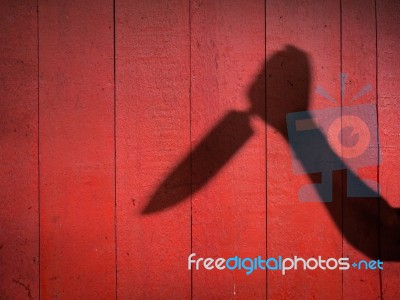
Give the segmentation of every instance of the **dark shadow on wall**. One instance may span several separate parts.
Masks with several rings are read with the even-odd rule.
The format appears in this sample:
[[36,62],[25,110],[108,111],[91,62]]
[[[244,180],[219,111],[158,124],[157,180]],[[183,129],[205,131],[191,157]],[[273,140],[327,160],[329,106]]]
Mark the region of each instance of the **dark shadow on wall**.
[[[288,46],[272,55],[249,88],[248,95],[251,105],[249,111],[230,111],[218,122],[206,136],[175,168],[166,178],[154,193],[142,213],[149,214],[165,210],[187,199],[207,184],[234,156],[241,149],[254,133],[250,125],[250,118],[259,117],[281,134],[289,144],[286,117],[288,113],[299,112],[307,113],[309,106],[311,79],[311,69],[308,55],[296,47]],[[333,172],[329,191],[332,195],[332,202],[323,202],[337,227],[350,244],[371,259],[380,259],[386,261],[400,261],[400,209],[392,208],[383,197],[367,198],[355,198],[347,197],[347,177],[355,178],[355,183],[360,189],[368,192],[370,188],[352,172],[331,148],[323,133],[319,129],[315,123],[314,135],[320,142],[319,148],[324,157],[328,157],[341,165],[340,170]],[[323,200],[327,190],[319,188],[323,176],[316,173],[297,151],[295,146],[291,149],[296,154],[304,170],[315,185],[315,190]],[[309,119],[313,119],[310,113]]]

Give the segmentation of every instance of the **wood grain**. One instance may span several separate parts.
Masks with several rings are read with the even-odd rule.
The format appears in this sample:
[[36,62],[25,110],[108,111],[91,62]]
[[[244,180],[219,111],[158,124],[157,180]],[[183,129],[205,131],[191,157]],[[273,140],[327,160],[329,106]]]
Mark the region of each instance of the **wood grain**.
[[[191,135],[192,149],[204,149],[196,151],[192,159],[192,188],[196,192],[206,173],[210,178],[209,183],[192,196],[193,244],[192,252],[196,253],[197,257],[228,258],[232,256],[249,257],[265,256],[266,252],[265,171],[266,167],[265,152],[265,106],[263,101],[257,111],[258,116],[252,116],[242,112],[249,109],[250,104],[249,93],[250,85],[263,70],[264,60],[265,26],[264,5],[263,1],[191,1],[191,50],[192,56],[191,89],[192,93],[191,118]],[[193,272],[192,286],[194,299],[262,298],[266,297],[266,271],[258,271],[246,276],[244,271],[214,270],[208,271],[203,269]],[[265,85],[257,90],[257,97],[265,98]]]
[[[380,234],[381,242],[380,247],[381,255],[384,256],[394,252],[389,242],[393,241],[398,245],[399,241],[398,237],[400,229],[399,220],[399,214],[400,200],[399,202],[400,190],[398,181],[396,176],[400,167],[398,156],[400,144],[399,137],[400,128],[398,120],[400,111],[399,98],[400,54],[400,39],[398,32],[400,29],[400,23],[398,17],[400,10],[400,3],[393,1],[377,1],[377,23],[378,45],[377,49],[378,55],[378,113],[379,131],[381,143],[382,157],[381,165],[379,169],[379,180],[381,187],[382,196],[386,199],[391,207],[381,205],[380,210],[380,218],[383,224],[381,222]],[[398,287],[398,279],[400,275],[399,262],[386,262],[382,271],[382,299],[398,299],[400,296],[400,290]],[[384,224],[395,224],[394,232],[390,232],[385,228]],[[400,250],[398,246],[395,250],[397,258],[399,256]],[[397,213],[393,212],[393,208],[397,208]]]
[[[376,34],[375,1],[342,1],[342,72],[348,75],[342,100],[342,107],[372,103],[376,105],[377,98],[376,91]],[[344,234],[343,247],[343,255],[353,261],[376,259],[379,254],[379,215],[378,198],[348,198],[343,194],[343,230]],[[343,299],[380,298],[380,270],[350,270],[343,273]],[[378,181],[378,161],[374,161],[372,166],[360,168],[353,171],[359,174],[361,178],[367,178]],[[359,211],[352,209],[356,207],[362,207],[372,212],[375,217],[368,220],[368,227],[363,227],[358,220]],[[359,98],[352,100],[362,88],[369,84],[372,90]],[[375,255],[369,258],[362,250]],[[346,235],[353,235],[349,242]],[[362,245],[362,249],[358,249],[356,245]]]
[[1,168],[0,181],[0,299],[17,299],[38,298],[39,292],[39,242],[38,189],[38,134],[37,130],[38,120],[38,92],[37,85],[38,79],[37,70],[38,66],[37,49],[37,6],[35,2],[15,1],[0,1],[0,157],[0,164]]
[[[187,258],[191,250],[191,226],[190,197],[178,206],[151,214],[142,214],[157,188],[182,157],[190,151],[190,100],[189,96],[190,66],[189,1],[163,1],[118,1],[116,8],[116,38],[117,122],[116,127],[117,149],[117,233],[118,259],[118,298],[123,299],[189,299],[191,291],[191,281],[190,272],[187,268]],[[175,180],[163,189],[160,196],[153,201],[159,202],[168,201],[169,197],[182,193],[190,187],[190,165],[185,165]]]
[[[168,0],[28,1],[0,1],[0,246],[0,299],[217,299],[400,299],[399,278],[400,245],[398,241],[400,196],[397,174],[399,169],[399,103],[400,3],[388,0],[267,0]],[[294,175],[286,122],[287,113],[307,110],[338,109],[371,103],[376,105],[380,148],[379,165],[356,170],[360,177],[377,180],[380,185],[381,199],[347,197],[346,171],[334,171],[333,203],[299,202],[298,191],[303,185],[318,182],[322,178],[317,174]],[[385,260],[383,270],[288,271],[283,277],[279,271],[255,270],[250,276],[243,270],[188,270],[187,260],[190,253],[196,253],[196,258],[241,257],[349,257],[350,261],[377,258]],[[372,89],[354,101],[349,101],[368,83]],[[341,95],[341,72],[347,74],[346,93]],[[330,101],[315,90],[322,87],[331,97]]]
[[114,183],[114,98],[113,47],[113,2],[108,0],[97,1],[94,10],[92,1],[67,2],[63,1],[55,2],[39,1],[40,55],[40,162],[40,230],[41,294],[44,299],[74,299],[113,298],[115,294]]
[[[341,202],[334,196],[333,203],[311,202],[299,202],[298,193],[301,186],[312,183],[313,176],[293,174],[290,150],[285,130],[286,126],[286,113],[307,110],[315,110],[332,107],[340,107],[340,102],[332,103],[315,93],[315,87],[322,86],[334,99],[340,99],[339,75],[340,71],[340,6],[338,1],[299,1],[295,4],[291,1],[268,1],[266,22],[267,34],[266,42],[267,70],[267,118],[271,124],[267,131],[267,176],[268,222],[267,227],[268,257],[291,257],[296,256],[306,258],[322,256],[340,258],[342,253],[342,240],[341,231],[332,220],[334,218],[340,227],[341,219]],[[326,272],[322,270],[300,270],[287,273],[284,277],[279,271],[268,272],[268,297],[272,299],[295,299],[300,296],[306,299],[318,298],[331,299],[340,299],[342,294],[342,276],[339,270]],[[299,69],[297,60],[284,48],[289,44],[304,52],[309,62],[311,85],[307,93],[306,71]],[[281,55],[275,51],[284,51]],[[271,67],[267,68],[269,60]]]

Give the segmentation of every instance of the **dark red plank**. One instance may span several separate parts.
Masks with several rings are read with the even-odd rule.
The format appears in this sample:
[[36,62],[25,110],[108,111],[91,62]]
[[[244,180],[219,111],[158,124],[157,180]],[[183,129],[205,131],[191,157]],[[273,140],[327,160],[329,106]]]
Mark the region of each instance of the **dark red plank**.
[[37,7],[36,2],[28,1],[0,1],[0,8],[0,119],[0,162],[1,168],[0,181],[1,185],[0,194],[0,298],[7,299],[16,299],[39,298],[39,266],[38,187],[38,160],[37,145],[38,141],[37,126],[38,77],[37,72],[38,65],[37,50]]
[[53,2],[39,1],[40,69],[40,214],[41,291],[43,298],[72,299],[109,299],[115,296],[114,182],[114,96],[113,51],[113,1],[103,0],[93,5],[92,1],[69,2],[65,1]]

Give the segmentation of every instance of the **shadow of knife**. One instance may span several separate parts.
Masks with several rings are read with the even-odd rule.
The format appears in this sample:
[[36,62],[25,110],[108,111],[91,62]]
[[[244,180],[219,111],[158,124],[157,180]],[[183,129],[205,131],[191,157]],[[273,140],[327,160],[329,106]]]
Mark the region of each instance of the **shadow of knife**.
[[203,188],[243,146],[250,138],[255,133],[250,125],[250,121],[249,112],[229,111],[211,130],[201,142],[189,153],[185,157],[158,187],[151,197],[147,205],[142,212],[142,214],[149,214],[161,211],[176,205]]

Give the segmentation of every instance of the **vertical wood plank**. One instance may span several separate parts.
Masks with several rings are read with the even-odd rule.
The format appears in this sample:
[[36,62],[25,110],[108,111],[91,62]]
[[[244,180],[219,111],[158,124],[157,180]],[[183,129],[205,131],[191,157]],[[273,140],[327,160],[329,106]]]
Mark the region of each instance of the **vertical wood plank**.
[[[190,108],[189,87],[190,65],[189,2],[185,0],[163,1],[137,1],[117,0],[116,5],[116,32],[117,126],[117,220],[118,270],[118,299],[159,299],[164,298],[189,299],[191,291],[191,274],[187,267],[187,259],[191,249],[190,174],[190,164],[186,161],[171,182],[166,179],[183,157],[187,156],[190,150]],[[180,204],[170,207],[165,204],[182,195]]]
[[[290,112],[321,109],[340,106],[340,87],[339,83],[340,63],[340,2],[332,0],[318,1],[279,1],[271,0],[267,2],[266,26],[267,30],[266,41],[267,65],[266,69],[267,121],[269,125],[267,132],[267,199],[268,257],[302,257],[306,259],[319,256],[340,258],[342,254],[341,217],[341,202],[338,196],[340,186],[335,186],[333,203],[311,202],[299,202],[298,191],[303,186],[321,178],[292,174],[292,165],[286,127],[286,114]],[[285,299],[310,298],[339,299],[342,295],[342,278],[339,270],[332,271],[314,270],[296,270],[282,275],[280,271],[268,271],[268,297],[272,299]],[[317,86],[322,86],[337,102],[333,103],[317,94],[315,90]],[[308,88],[308,64],[311,72],[311,86]],[[289,44],[297,48],[284,48]]]
[[1,185],[0,194],[0,297],[4,299],[16,299],[39,298],[39,268],[38,189],[38,169],[37,154],[38,136],[37,132],[38,114],[37,107],[38,92],[37,88],[38,82],[37,70],[38,66],[37,51],[37,5],[35,1],[0,1],[0,8],[0,119],[0,163],[1,167],[0,180]]
[[[192,159],[193,221],[193,251],[197,257],[226,258],[237,256],[254,258],[258,256],[265,258],[266,251],[265,146],[265,84],[263,67],[265,54],[265,28],[264,1],[216,1],[212,0],[200,1],[193,0],[191,4],[191,43],[192,59],[191,86],[192,96],[191,131],[193,155]],[[193,299],[226,299],[230,298],[247,299],[263,299],[266,295],[266,272],[258,269],[248,276],[244,270],[201,270],[193,270]],[[253,107],[249,98],[251,86],[257,79],[252,96],[256,98]]]
[[400,112],[399,96],[400,58],[400,38],[399,34],[400,26],[399,16],[400,10],[400,3],[397,1],[377,1],[378,65],[378,115],[380,140],[381,144],[382,161],[379,171],[379,176],[382,196],[387,203],[381,202],[380,209],[381,213],[380,217],[381,221],[380,233],[381,243],[381,257],[386,260],[382,274],[382,299],[400,299],[400,290],[398,282],[400,274],[400,246],[398,237],[400,230],[399,214],[400,200],[400,190],[397,175],[400,168],[399,152],[400,146],[399,132],[400,132],[399,118]]
[[[361,112],[364,104],[376,104],[376,33],[375,10],[375,1],[354,1],[342,0],[342,71],[349,77],[344,81],[342,107],[358,107]],[[363,260],[377,259],[379,254],[379,215],[378,200],[374,198],[349,198],[344,194],[343,201],[343,231],[344,235],[343,248],[343,257],[349,257],[351,263]],[[343,273],[343,299],[368,298],[380,298],[380,275],[379,270],[360,270],[351,268]],[[372,161],[370,166],[362,167],[351,170],[359,175],[361,180],[371,179],[377,181],[378,161]],[[370,91],[359,97],[359,92],[368,85],[372,87]],[[366,219],[365,211],[369,211],[371,216]]]
[[113,40],[113,1],[103,0],[93,5],[93,1],[59,1],[53,2],[39,1],[40,105],[40,183],[41,209],[40,214],[41,292],[44,299],[109,299],[115,297],[114,183],[114,107]]

